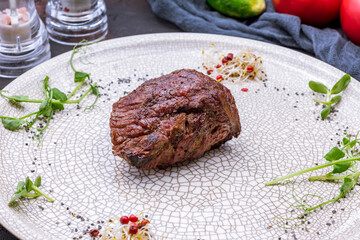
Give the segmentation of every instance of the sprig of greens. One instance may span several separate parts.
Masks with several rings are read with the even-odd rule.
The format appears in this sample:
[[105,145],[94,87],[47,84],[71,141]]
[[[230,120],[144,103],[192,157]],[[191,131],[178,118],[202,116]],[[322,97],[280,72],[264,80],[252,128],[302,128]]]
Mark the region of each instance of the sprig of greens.
[[343,138],[340,147],[337,146],[332,148],[324,157],[328,162],[323,164],[308,168],[276,179],[269,182],[265,183],[266,187],[285,180],[305,173],[310,172],[324,168],[329,167],[333,167],[331,171],[324,175],[319,176],[315,176],[309,177],[309,181],[316,181],[320,180],[327,181],[333,181],[342,182],[342,183],[339,195],[329,200],[323,202],[315,206],[310,206],[301,202],[299,206],[301,206],[303,210],[303,214],[299,217],[294,219],[300,219],[306,217],[312,211],[316,209],[345,197],[356,184],[360,175],[360,172],[357,167],[357,162],[360,161],[360,153],[359,146],[360,146],[359,131],[353,140],[350,134]]
[[[83,40],[74,46],[72,54],[70,60],[70,65],[72,69],[74,72],[74,81],[79,83],[78,88],[85,82],[86,78],[90,80],[90,73],[81,72],[76,70],[73,64],[73,59],[76,53],[77,53],[85,46],[89,45],[91,44],[87,43],[87,40]],[[77,47],[82,44],[84,44],[80,47]],[[74,94],[72,93],[69,95],[71,96]],[[75,91],[77,90],[76,88]]]
[[331,91],[329,88],[328,88],[323,84],[319,82],[311,81],[309,83],[309,87],[315,92],[319,93],[326,94],[326,101],[322,101],[315,99],[313,99],[315,102],[320,103],[325,105],[325,108],[322,110],[321,115],[322,119],[324,119],[329,115],[332,105],[337,103],[340,102],[340,101],[342,97],[339,95],[332,97],[332,95],[341,93],[344,89],[345,90],[349,83],[350,83],[351,79],[350,75],[346,74],[332,87]]
[[[43,133],[48,127],[53,116],[56,111],[64,110],[64,104],[75,104],[80,103],[90,92],[96,96],[94,102],[88,107],[85,109],[93,109],[99,97],[99,92],[95,82],[93,85],[90,81],[90,73],[79,72],[74,68],[73,61],[75,54],[79,52],[81,48],[88,45],[85,39],[74,47],[70,60],[70,65],[74,73],[74,82],[78,83],[74,90],[68,95],[57,88],[51,88],[49,84],[49,78],[48,76],[44,79],[42,88],[44,96],[44,99],[32,99],[28,96],[22,95],[18,95],[8,96],[3,94],[7,91],[0,91],[0,96],[11,101],[31,103],[40,103],[38,111],[26,115],[22,117],[17,118],[5,116],[0,116],[3,126],[7,129],[13,131],[23,128],[30,129],[41,116],[46,122],[45,127],[37,128],[40,138],[43,134]],[[84,84],[89,84],[89,88],[81,97],[76,100],[69,100]],[[78,45],[85,43],[82,47]]]
[[[39,188],[41,185],[41,178],[39,175],[35,180],[33,183],[29,178],[28,176],[25,181],[26,182],[22,181],[18,182],[17,187],[17,191],[14,193],[15,195],[10,201],[8,204],[10,207],[17,199],[22,198],[36,198],[42,195],[46,198],[51,202],[54,202],[54,200],[40,190]],[[35,193],[30,193],[33,192]]]

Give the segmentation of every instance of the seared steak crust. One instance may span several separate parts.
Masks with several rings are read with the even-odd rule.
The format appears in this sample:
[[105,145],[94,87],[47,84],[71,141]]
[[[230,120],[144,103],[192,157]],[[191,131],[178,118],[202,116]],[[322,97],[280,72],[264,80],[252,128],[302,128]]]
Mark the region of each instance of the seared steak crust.
[[209,149],[219,146],[233,137],[237,137],[241,130],[240,120],[233,96],[227,88],[213,79],[195,70],[182,69],[160,77],[146,81],[129,94],[113,104],[113,108],[110,120],[111,138],[113,145],[113,154],[122,157],[132,165],[140,168],[151,169],[157,166],[164,167],[189,159],[194,159],[200,157]]

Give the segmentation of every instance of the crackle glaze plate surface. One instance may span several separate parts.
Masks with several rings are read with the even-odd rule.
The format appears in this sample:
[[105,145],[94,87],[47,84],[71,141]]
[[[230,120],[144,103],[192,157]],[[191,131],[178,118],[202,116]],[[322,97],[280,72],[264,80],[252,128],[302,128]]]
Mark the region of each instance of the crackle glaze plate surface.
[[[289,204],[295,204],[290,184],[265,187],[264,183],[272,179],[326,161],[321,157],[342,139],[344,130],[355,134],[359,127],[360,111],[360,85],[354,78],[344,93],[342,102],[335,108],[339,111],[330,114],[330,119],[322,121],[318,118],[322,108],[312,101],[313,95],[307,84],[311,80],[319,81],[332,86],[344,73],[316,59],[282,47],[240,38],[213,35],[180,33],[136,36],[105,41],[87,48],[86,54],[77,55],[74,62],[77,69],[91,73],[92,80],[99,83],[101,96],[95,109],[90,112],[84,112],[85,107],[93,101],[93,96],[87,98],[78,106],[66,106],[65,110],[55,115],[39,146],[31,138],[34,133],[22,131],[12,132],[0,127],[0,223],[21,239],[56,239],[91,238],[82,233],[88,229],[106,225],[107,220],[117,217],[145,212],[155,226],[158,239],[340,239],[360,239],[360,192],[357,186],[345,200],[327,206],[311,215],[305,224],[293,230],[286,230],[277,226],[273,217],[290,217],[296,215]],[[166,169],[144,170],[129,166],[125,161],[112,155],[109,126],[109,119],[113,103],[146,80],[183,68],[191,68],[202,71],[202,50],[210,49],[210,43],[232,52],[250,49],[262,58],[268,78],[266,82],[222,83],[230,89],[236,100],[242,126],[242,131],[239,137],[228,142],[219,148],[208,152],[200,159],[175,165]],[[67,92],[74,88],[73,73],[69,65],[70,53],[66,53],[38,66],[17,79],[5,88],[13,95],[23,94],[36,98],[42,98],[41,80],[48,74],[51,86]],[[34,200],[24,200],[11,209],[7,204],[15,191],[17,182],[28,176],[33,179],[40,174],[43,180],[42,189],[55,199],[54,204],[41,197]],[[321,182],[308,183],[308,174],[294,179],[294,194],[300,198],[303,194],[314,194],[322,196],[324,200],[332,198],[339,193],[340,184]],[[0,99],[0,115],[21,116],[36,110],[36,104],[21,104],[22,108],[16,108],[4,99]],[[318,204],[318,198],[308,200]],[[245,86],[249,92],[241,91]]]

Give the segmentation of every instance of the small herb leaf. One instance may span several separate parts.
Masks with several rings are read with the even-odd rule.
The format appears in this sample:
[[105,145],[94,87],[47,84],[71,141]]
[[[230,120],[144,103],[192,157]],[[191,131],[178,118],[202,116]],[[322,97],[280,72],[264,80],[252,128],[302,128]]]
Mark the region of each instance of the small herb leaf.
[[350,145],[350,148],[352,148],[356,145],[357,141],[358,140],[354,140],[352,141],[351,141],[349,145]]
[[18,193],[22,191],[25,185],[25,182],[21,181],[20,181],[17,186],[17,192],[15,193]]
[[343,163],[339,163],[334,165],[334,169],[333,169],[332,173],[340,173],[344,172],[349,169],[349,168],[351,165],[351,163],[349,162],[345,162]]
[[2,123],[5,128],[12,131],[18,130],[21,126],[22,125],[25,123],[23,120],[16,118],[15,119],[11,118],[2,118]]
[[339,95],[334,97],[330,100],[331,105],[332,104],[340,102],[340,100],[343,98]]
[[50,87],[49,86],[48,81],[49,83],[49,78],[47,75],[43,81],[44,82],[43,85],[43,89],[44,95],[48,92]]
[[311,81],[309,83],[309,87],[315,92],[320,93],[327,94],[329,90],[325,85],[319,82]]
[[349,192],[351,190],[353,186],[352,181],[350,178],[345,178],[341,187],[340,191],[342,196],[345,196],[347,192]]
[[19,102],[24,101],[22,100],[27,100],[30,98],[28,96],[20,95],[16,95],[9,97],[9,99]]
[[23,197],[32,198],[36,198],[40,196],[42,194],[38,193],[29,193],[27,192],[23,194]]
[[94,85],[90,85],[91,87],[92,93],[97,96],[99,95],[99,91],[97,87]]
[[[44,110],[42,114],[43,116],[48,118],[49,117],[53,114],[53,110],[51,106],[52,105],[47,105],[46,109]],[[49,119],[48,120],[49,122]]]
[[331,149],[324,157],[326,160],[331,161],[335,161],[340,159],[344,157],[345,157],[345,153],[338,148],[339,147],[335,147]]
[[322,110],[321,115],[322,119],[324,119],[329,115],[331,107],[331,105],[328,105]]
[[27,192],[30,192],[32,190],[33,182],[28,178],[30,177],[27,177],[25,183],[25,187]]
[[90,75],[88,73],[80,72],[75,72],[75,76],[74,78],[75,82],[83,82],[86,78],[90,79]]
[[35,178],[34,186],[38,187],[41,186],[41,176],[37,176],[36,180]]
[[54,88],[52,89],[53,93],[53,99],[59,100],[59,101],[63,102],[67,100],[67,98],[66,94],[59,90],[60,89]]
[[349,143],[349,139],[347,138],[343,138],[342,143],[344,146],[348,144]]
[[347,87],[351,80],[351,79],[350,75],[346,74],[333,86],[333,88],[331,90],[331,94],[337,94],[341,92]]
[[15,195],[10,201],[8,204],[10,206],[11,206],[13,202],[21,197],[27,192],[25,188],[24,190],[23,190]]
[[46,99],[44,99],[40,105],[39,110],[42,112],[46,109],[48,104],[49,100],[47,97]]
[[64,110],[64,105],[62,103],[52,102],[52,104],[51,105],[53,110]]

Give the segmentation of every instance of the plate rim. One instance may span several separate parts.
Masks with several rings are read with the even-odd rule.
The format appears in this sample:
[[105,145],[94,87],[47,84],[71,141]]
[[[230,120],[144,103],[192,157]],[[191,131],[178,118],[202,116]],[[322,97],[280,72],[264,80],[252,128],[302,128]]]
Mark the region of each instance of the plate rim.
[[[216,34],[204,33],[177,32],[174,33],[171,32],[167,33],[158,33],[142,34],[130,36],[121,37],[109,39],[104,40],[97,43],[101,45],[106,44],[111,44],[112,42],[117,43],[124,41],[131,41],[131,39],[146,38],[151,38],[157,36],[164,38],[174,36],[179,36],[183,35],[192,36],[205,36],[217,38],[231,38],[239,40],[243,40],[247,42],[251,42],[265,46],[274,46],[277,48],[281,49],[286,52],[293,53],[306,57],[310,57],[314,61],[334,71],[340,72],[344,74],[347,73],[339,69],[334,66],[319,59],[314,56],[298,50],[291,48],[286,47],[272,43],[247,38],[232,36]],[[72,49],[68,51],[51,58],[44,62],[38,65],[26,72],[22,74],[5,86],[2,90],[12,86],[14,82],[25,77],[30,73],[37,71],[41,66],[45,66],[50,64],[58,59],[63,58],[63,57],[72,53]],[[360,82],[360,81],[352,76],[350,77]]]

